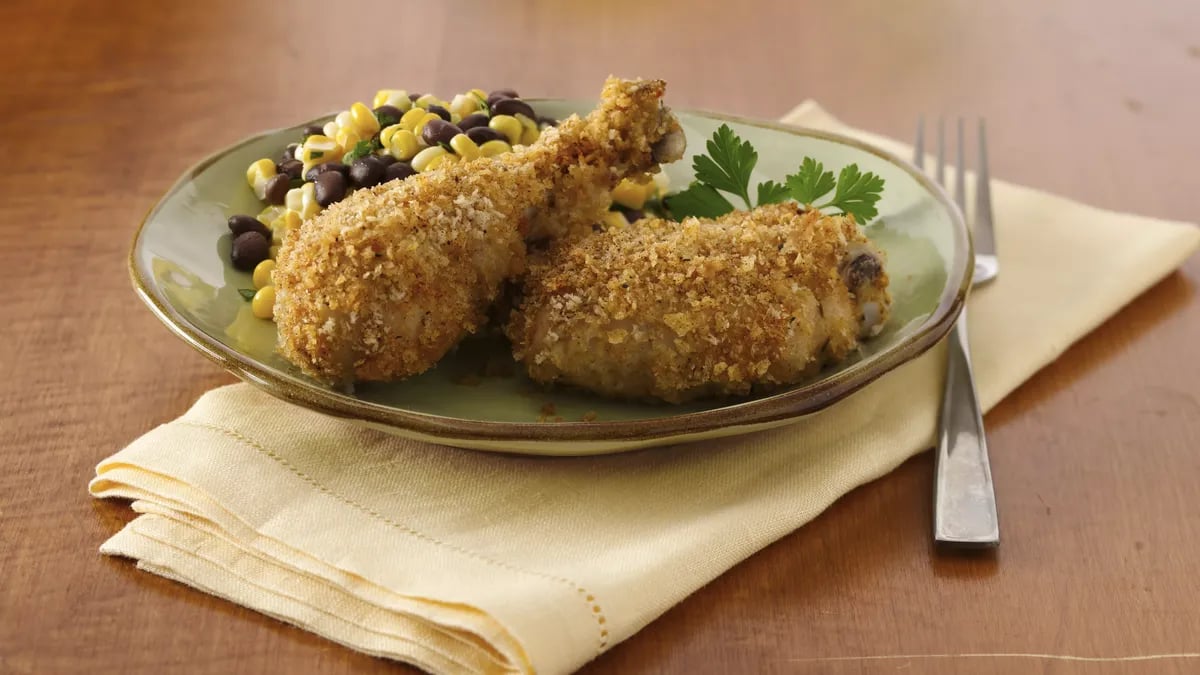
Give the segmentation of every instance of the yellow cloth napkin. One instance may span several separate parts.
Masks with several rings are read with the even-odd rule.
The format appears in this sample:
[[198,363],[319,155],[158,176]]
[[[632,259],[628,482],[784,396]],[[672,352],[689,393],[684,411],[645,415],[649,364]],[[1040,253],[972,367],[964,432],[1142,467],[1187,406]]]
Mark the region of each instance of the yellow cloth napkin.
[[[569,672],[622,641],[714,577],[810,520],[848,490],[879,477],[933,442],[944,356],[940,347],[823,413],[780,429],[744,437],[609,456],[555,459],[476,453],[402,440],[286,404],[241,383],[207,393],[183,417],[153,430],[99,465],[89,490],[97,497],[130,497],[139,516],[102,546],[102,553],[136,558],[139,567],[269,614],[361,651],[406,661],[435,672]],[[971,347],[984,405],[992,405],[1071,344],[1184,260],[1200,243],[1196,227],[1104,211],[1000,181],[993,186],[1002,275],[971,298]],[[810,101],[786,116],[787,122],[847,132],[906,156],[908,149],[893,141],[846,128]]]

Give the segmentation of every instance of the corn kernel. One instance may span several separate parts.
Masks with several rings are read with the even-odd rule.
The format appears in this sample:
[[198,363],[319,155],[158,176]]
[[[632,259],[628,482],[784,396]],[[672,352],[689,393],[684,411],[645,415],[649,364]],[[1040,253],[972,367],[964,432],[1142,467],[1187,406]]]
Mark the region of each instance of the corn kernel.
[[486,142],[480,146],[480,152],[483,157],[491,157],[512,151],[512,147],[504,141],[498,140],[492,140]]
[[400,160],[409,160],[420,150],[419,143],[415,135],[409,130],[404,128],[399,123],[383,129],[380,133],[380,142],[384,149],[394,158]]
[[606,212],[603,219],[604,225],[608,228],[618,228],[627,226],[628,222],[625,217],[620,211],[612,210]]
[[331,138],[335,136],[339,127],[336,121],[331,121],[322,126],[323,134]]
[[523,130],[520,141],[521,144],[528,145],[536,141],[540,135],[540,132],[536,121],[520,113],[518,113],[513,116],[521,123]]
[[450,104],[449,110],[452,115],[457,115],[461,118],[480,111],[479,99],[472,95],[468,94],[459,94],[454,97]]
[[312,135],[307,138],[302,145],[303,150],[301,159],[304,164],[303,169],[304,173],[316,165],[340,159],[344,152],[342,148],[334,139],[324,135]]
[[408,111],[412,106],[412,102],[405,90],[390,90],[384,89],[378,91],[374,96],[372,107],[377,108],[387,104],[397,108],[403,112]]
[[254,192],[257,198],[261,200],[265,198],[265,191],[266,183],[276,175],[275,163],[271,159],[264,158],[251,163],[248,168],[246,174],[247,182]]
[[473,88],[466,93],[470,94],[486,103],[487,97],[487,92],[481,89],[477,88]]
[[425,169],[426,171],[430,171],[449,166],[459,162],[460,158],[456,155],[448,152],[445,154],[437,156],[430,160]]
[[537,130],[538,128],[536,121],[521,113],[515,113],[514,116],[521,124],[524,129],[530,129]]
[[340,128],[350,126],[352,125],[350,110],[340,112],[335,116],[334,123]]
[[283,224],[286,229],[289,230],[297,228],[302,224],[303,219],[298,212],[289,209],[284,212],[283,220]]
[[664,196],[668,193],[670,185],[670,180],[668,175],[664,172],[660,171],[659,173],[653,174],[652,179],[655,188],[651,191],[651,196],[660,198]]
[[455,135],[451,140],[449,144],[456,154],[464,160],[469,161],[477,158],[481,156],[480,150],[479,146],[466,135],[461,133]]
[[393,137],[396,132],[405,129],[399,123],[390,125],[381,129],[379,136],[380,145],[386,148],[391,144]]
[[415,101],[414,105],[423,109],[428,109],[430,105],[439,105],[445,107],[445,102],[441,101],[435,96],[431,94],[424,94]]
[[414,107],[403,114],[398,125],[407,130],[412,131],[419,120],[423,119],[428,112],[423,109]]
[[656,188],[652,179],[646,178],[642,180],[627,179],[621,181],[612,191],[612,198],[614,202],[631,209],[638,210],[643,208],[647,199]]
[[273,245],[269,247],[268,258],[273,260],[277,259],[279,250],[281,245]]
[[294,159],[302,161],[302,157],[303,147],[302,145],[298,145],[293,153],[293,157]]
[[420,150],[420,144],[415,134],[407,130],[401,130],[395,134],[387,151],[394,157],[399,160],[411,160]]
[[512,116],[506,115],[495,115],[489,121],[489,127],[505,135],[511,146],[520,143],[524,128],[519,120]]
[[361,136],[369,138],[380,131],[380,125],[373,111],[361,102],[356,102],[351,107],[349,112],[352,126],[358,131]]
[[283,206],[273,205],[265,208],[256,216],[257,220],[268,227],[285,213],[285,209]]
[[289,211],[298,213],[301,205],[302,193],[302,189],[298,187],[296,188],[291,188],[285,195],[285,208]]
[[418,172],[423,172],[430,169],[430,164],[434,159],[448,154],[446,150],[439,146],[432,146],[422,150],[413,157],[411,163],[412,168]]
[[354,148],[357,143],[364,139],[364,137],[355,126],[339,127],[334,138],[335,142],[343,149],[350,150]]
[[251,301],[251,309],[254,316],[263,319],[272,319],[276,293],[274,285],[267,285],[258,289]]
[[313,183],[307,182],[301,187],[290,189],[285,196],[285,205],[288,211],[293,212],[303,221],[317,214],[321,209],[315,198],[315,187]]
[[254,269],[252,275],[253,284],[256,289],[261,289],[272,284],[271,274],[274,270],[276,266],[276,261],[267,259],[260,262]]
[[300,207],[297,211],[299,216],[304,220],[307,220],[320,212],[322,208],[316,200],[315,195],[315,183],[307,182],[299,188],[301,192],[300,199]]

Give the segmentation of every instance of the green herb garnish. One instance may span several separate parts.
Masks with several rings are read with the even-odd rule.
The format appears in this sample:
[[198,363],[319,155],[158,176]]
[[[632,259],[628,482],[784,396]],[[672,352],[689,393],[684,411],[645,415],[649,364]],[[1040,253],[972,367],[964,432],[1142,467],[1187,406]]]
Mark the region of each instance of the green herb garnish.
[[700,155],[694,158],[693,167],[697,180],[719,190],[731,193],[741,197],[748,209],[753,207],[748,190],[751,173],[756,165],[758,158],[757,152],[748,141],[743,141],[724,123],[714,134],[707,144],[708,155]]
[[256,293],[256,289],[239,288],[238,293],[242,296],[244,300],[249,301],[253,299]]
[[343,155],[343,163],[348,165],[358,159],[371,154],[376,150],[380,149],[382,146],[377,138],[357,142],[354,148]]
[[[882,178],[870,172],[863,174],[854,163],[841,169],[836,181],[832,171],[825,171],[822,164],[810,158],[805,158],[799,172],[787,177],[787,186],[792,197],[801,203],[810,204],[819,209],[835,208],[843,213],[853,215],[858,222],[865,223],[878,215],[875,205],[880,198],[884,183]],[[828,194],[833,189],[834,193],[832,198],[822,203],[815,203],[822,197]]]
[[382,129],[395,124],[398,123],[398,119],[397,119],[390,115],[384,114],[376,114],[377,121]]
[[491,111],[486,99],[473,93],[469,93],[479,104],[479,108],[478,112],[483,114],[490,118],[491,116]]
[[788,186],[768,180],[759,184],[757,188],[757,204],[760,205],[783,202],[791,197]]
[[823,165],[810,157],[806,157],[802,162],[800,169],[796,174],[791,175],[786,178],[786,184],[789,194],[798,201],[808,204],[814,203],[817,198],[827,193],[835,187],[835,181],[833,173],[824,171]]
[[681,219],[691,216],[713,218],[726,214],[734,210],[734,206],[719,192],[710,185],[695,180],[689,187],[681,192],[669,195],[665,199],[666,206],[672,216],[677,219]]
[[[810,157],[804,158],[797,172],[786,177],[783,183],[768,180],[757,185],[753,203],[750,197],[750,178],[759,157],[751,144],[737,136],[728,125],[722,124],[707,144],[708,154],[696,156],[692,162],[696,178],[687,188],[666,198],[667,209],[676,220],[691,216],[714,218],[736,209],[723,193],[739,197],[748,210],[756,205],[777,203],[792,199],[819,210],[832,209],[854,216],[858,222],[865,223],[878,215],[876,207],[884,185],[883,179],[871,172],[862,173],[854,163],[844,167],[835,179],[832,171],[826,171],[821,163]],[[821,203],[816,202],[832,191],[834,196]]]
[[313,151],[310,156],[313,159],[317,159],[321,158],[325,155],[325,151]]

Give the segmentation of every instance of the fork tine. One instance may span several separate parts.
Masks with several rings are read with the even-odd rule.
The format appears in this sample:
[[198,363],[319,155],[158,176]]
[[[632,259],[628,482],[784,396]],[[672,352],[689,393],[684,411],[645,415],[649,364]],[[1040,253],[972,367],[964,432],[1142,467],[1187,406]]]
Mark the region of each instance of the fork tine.
[[959,207],[965,217],[966,212],[965,197],[965,163],[964,140],[964,127],[963,120],[960,116],[957,121],[957,142],[955,192],[955,202]]
[[976,178],[975,230],[974,234],[975,248],[977,253],[985,255],[994,255],[996,251],[993,230],[993,221],[985,126],[982,117],[979,121],[979,144],[977,161]]
[[937,150],[936,179],[939,185],[945,186],[945,178],[944,125],[944,119],[939,116],[937,127]]
[[923,116],[919,116],[917,126],[914,145],[913,164],[920,169],[924,170],[924,120]]

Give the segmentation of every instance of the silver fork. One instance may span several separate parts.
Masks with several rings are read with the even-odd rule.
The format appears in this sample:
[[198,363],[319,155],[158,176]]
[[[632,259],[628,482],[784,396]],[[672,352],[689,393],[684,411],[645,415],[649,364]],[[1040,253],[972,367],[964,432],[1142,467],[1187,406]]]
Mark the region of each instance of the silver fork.
[[[939,545],[957,548],[991,548],[999,545],[999,528],[995,495],[981,410],[969,355],[966,308],[964,308],[948,338],[948,359],[939,426],[934,494],[934,540]],[[981,118],[979,125],[979,146],[973,240],[974,248],[973,288],[991,281],[999,273],[995,248],[984,122]],[[963,120],[959,117],[957,124],[956,178],[954,192],[955,202],[965,217],[964,140]],[[944,125],[938,120],[936,181],[945,185]],[[918,122],[913,164],[924,170],[924,122]]]

